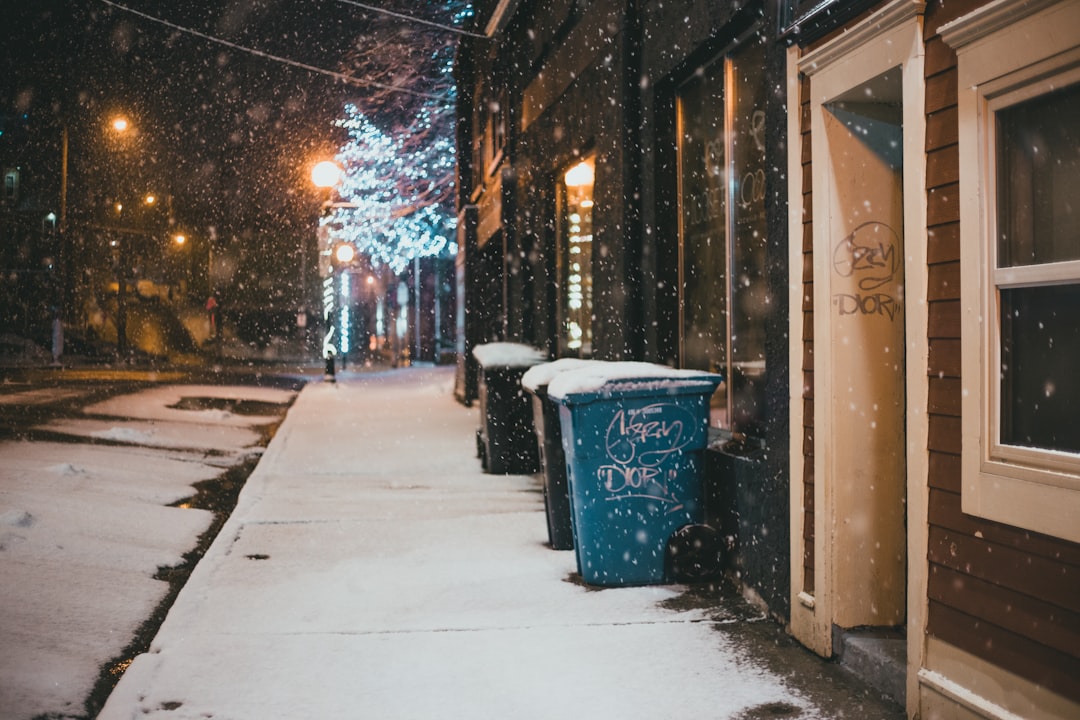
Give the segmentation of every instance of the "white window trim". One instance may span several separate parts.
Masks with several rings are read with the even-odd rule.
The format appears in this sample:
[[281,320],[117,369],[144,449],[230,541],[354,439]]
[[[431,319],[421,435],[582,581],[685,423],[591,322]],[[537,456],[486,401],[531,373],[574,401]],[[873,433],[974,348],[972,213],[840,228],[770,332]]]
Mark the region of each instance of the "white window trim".
[[964,394],[962,401],[962,510],[967,513],[1080,543],[1080,455],[1007,445],[998,442],[999,386],[998,288],[1060,284],[1080,278],[1080,262],[1063,262],[1031,267],[996,268],[996,231],[993,117],[996,111],[1080,79],[1080,40],[1074,30],[1080,26],[1080,0],[998,0],[939,29],[943,39],[957,51],[959,96],[960,220],[962,327],[961,341]]

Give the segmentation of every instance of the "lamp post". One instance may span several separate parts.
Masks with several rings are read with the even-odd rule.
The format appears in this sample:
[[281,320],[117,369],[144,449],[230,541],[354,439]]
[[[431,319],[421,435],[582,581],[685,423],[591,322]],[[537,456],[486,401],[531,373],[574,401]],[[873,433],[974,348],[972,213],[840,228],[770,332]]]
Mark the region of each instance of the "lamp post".
[[[126,296],[127,285],[128,243],[121,232],[116,234],[117,260],[116,276],[118,285],[117,294],[117,316],[116,320],[117,338],[117,357],[122,360],[127,356],[127,319]],[[123,116],[115,116],[110,123],[110,129],[120,137],[131,129],[129,121]],[[118,222],[123,210],[123,203],[118,202],[114,205]]]
[[188,244],[188,239],[186,235],[182,233],[175,233],[172,238],[174,249],[180,253],[180,259],[179,263],[182,269],[180,277],[177,281],[178,288],[182,296],[186,295],[190,293],[194,275],[194,264],[193,249]]
[[[348,319],[346,307],[347,298],[342,297],[342,291],[337,280],[340,275],[337,271],[337,267],[348,265],[353,259],[353,255],[348,252],[355,249],[350,245],[341,245],[335,248],[327,247],[330,253],[329,274],[324,280],[323,305],[323,318],[326,325],[322,345],[322,352],[326,362],[326,375],[328,379],[334,379],[334,349],[335,319],[341,319],[341,343],[347,343],[347,331],[344,326]],[[334,187],[339,183],[342,171],[338,165],[331,161],[323,161],[314,165],[311,172],[311,180],[316,187],[325,189],[325,199],[321,205],[324,214],[337,205],[332,200]],[[324,228],[320,227],[320,241],[323,237]],[[335,306],[340,306],[342,310],[335,313]],[[325,242],[329,247],[329,237],[327,233]],[[347,350],[347,345],[341,349],[343,353]],[[322,255],[322,247],[317,251]]]

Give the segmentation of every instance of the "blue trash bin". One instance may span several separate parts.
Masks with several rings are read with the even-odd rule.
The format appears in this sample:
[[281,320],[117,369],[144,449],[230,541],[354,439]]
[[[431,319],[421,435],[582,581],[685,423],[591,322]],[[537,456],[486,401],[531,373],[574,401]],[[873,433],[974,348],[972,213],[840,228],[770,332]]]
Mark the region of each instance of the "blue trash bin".
[[702,456],[706,446],[710,398],[723,378],[711,373],[677,370],[640,363],[610,363],[610,367],[594,366],[557,375],[548,386],[548,396],[559,403],[560,422],[568,473],[579,572],[586,584],[602,586],[647,585],[674,581],[669,565],[669,542],[680,530],[701,524],[703,515]]

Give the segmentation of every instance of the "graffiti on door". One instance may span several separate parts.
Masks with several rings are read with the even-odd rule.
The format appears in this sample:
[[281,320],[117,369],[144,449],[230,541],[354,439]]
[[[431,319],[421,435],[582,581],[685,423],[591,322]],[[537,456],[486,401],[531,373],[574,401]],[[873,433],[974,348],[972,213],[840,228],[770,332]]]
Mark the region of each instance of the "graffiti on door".
[[901,259],[899,236],[893,228],[881,222],[871,221],[861,224],[835,246],[832,258],[833,272],[839,277],[853,279],[855,287],[849,292],[833,293],[833,302],[840,316],[855,315],[885,316],[892,322],[900,311],[902,303],[895,295]]

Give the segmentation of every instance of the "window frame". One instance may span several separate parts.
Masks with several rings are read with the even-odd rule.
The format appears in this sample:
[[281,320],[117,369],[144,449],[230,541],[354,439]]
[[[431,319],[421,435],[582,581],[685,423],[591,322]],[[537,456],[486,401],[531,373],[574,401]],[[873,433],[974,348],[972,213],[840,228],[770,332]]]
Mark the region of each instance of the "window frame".
[[965,387],[962,399],[962,508],[965,513],[1080,543],[1080,454],[1006,444],[1001,441],[1001,360],[1000,293],[1004,289],[1080,283],[1080,260],[998,268],[998,209],[996,113],[1080,80],[1080,42],[1067,31],[1080,23],[1080,0],[1036,0],[1029,4],[994,2],[939,29],[945,41],[957,51],[958,75],[960,255],[961,267],[961,369]]

